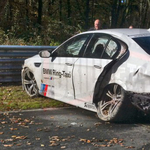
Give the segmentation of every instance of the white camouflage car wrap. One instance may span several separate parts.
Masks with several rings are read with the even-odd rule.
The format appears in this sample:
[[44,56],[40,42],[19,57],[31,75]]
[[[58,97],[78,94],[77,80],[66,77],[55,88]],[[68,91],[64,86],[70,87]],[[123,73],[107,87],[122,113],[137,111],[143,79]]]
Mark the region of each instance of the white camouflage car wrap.
[[150,32],[146,29],[108,29],[106,30],[102,30],[83,32],[72,37],[63,43],[55,49],[50,51],[46,50],[42,51],[37,55],[25,60],[22,71],[22,83],[23,87],[29,96],[33,97],[35,96],[42,95],[54,99],[89,110],[96,112],[101,120],[106,121],[120,121],[128,119],[136,115],[136,108],[148,113],[150,110]]

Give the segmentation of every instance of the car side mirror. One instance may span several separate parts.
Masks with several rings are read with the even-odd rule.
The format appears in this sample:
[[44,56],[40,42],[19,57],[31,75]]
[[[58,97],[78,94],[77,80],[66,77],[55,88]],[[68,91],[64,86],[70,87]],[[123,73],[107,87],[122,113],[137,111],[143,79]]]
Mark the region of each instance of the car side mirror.
[[43,50],[45,51],[40,51],[39,54],[40,57],[45,58],[53,57],[57,57],[57,52],[52,50],[51,51],[47,50]]
[[46,50],[42,51],[40,51],[39,54],[40,57],[45,58],[49,58],[51,54],[50,51]]

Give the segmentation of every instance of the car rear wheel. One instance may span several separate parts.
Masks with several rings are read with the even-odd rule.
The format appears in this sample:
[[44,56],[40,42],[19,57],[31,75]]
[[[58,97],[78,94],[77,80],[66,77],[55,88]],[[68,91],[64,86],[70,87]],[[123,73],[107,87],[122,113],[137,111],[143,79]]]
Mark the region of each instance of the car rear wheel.
[[121,121],[125,119],[124,116],[125,110],[127,106],[127,104],[126,106],[127,102],[124,106],[125,96],[125,92],[124,90],[120,85],[116,84],[111,84],[107,86],[104,91],[102,95],[101,99],[98,103],[97,108],[97,113],[99,118],[104,121]]
[[35,97],[39,95],[37,84],[33,73],[32,72],[29,68],[25,68],[23,71],[22,76],[22,85],[27,94],[31,97]]

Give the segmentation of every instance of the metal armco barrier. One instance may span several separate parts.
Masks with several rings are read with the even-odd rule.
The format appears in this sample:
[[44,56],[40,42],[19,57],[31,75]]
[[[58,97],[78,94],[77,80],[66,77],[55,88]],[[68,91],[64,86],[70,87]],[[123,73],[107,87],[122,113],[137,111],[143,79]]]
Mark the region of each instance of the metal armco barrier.
[[39,51],[48,49],[49,50],[54,49],[57,47],[55,46],[16,46],[18,45],[14,46],[2,45],[0,47],[0,83],[15,82],[20,82],[21,80],[21,72],[22,66],[24,62],[25,59],[33,56],[39,53]]

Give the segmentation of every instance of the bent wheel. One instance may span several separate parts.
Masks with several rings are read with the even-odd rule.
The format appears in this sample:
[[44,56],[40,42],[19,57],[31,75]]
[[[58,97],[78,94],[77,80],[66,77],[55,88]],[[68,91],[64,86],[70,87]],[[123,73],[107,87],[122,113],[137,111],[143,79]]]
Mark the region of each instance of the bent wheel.
[[112,84],[108,85],[106,89],[104,91],[101,98],[100,102],[98,102],[97,113],[99,118],[104,121],[120,121],[119,114],[122,108],[122,104],[124,100],[124,97],[125,93],[123,89],[120,85],[115,84]]
[[28,95],[31,97],[35,97],[38,96],[39,92],[38,94],[38,89],[36,81],[34,75],[30,70],[29,68],[25,68],[22,74],[22,83],[23,87]]

